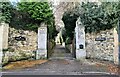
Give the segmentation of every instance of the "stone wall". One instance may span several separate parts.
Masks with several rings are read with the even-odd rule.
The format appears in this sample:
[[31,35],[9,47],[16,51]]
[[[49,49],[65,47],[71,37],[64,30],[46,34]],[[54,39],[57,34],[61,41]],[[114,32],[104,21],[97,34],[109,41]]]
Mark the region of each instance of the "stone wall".
[[[9,31],[9,40],[8,45],[9,43],[9,48],[15,49],[13,50],[15,51],[33,51],[37,49],[37,33],[33,31],[23,30],[17,30],[13,28],[10,28]],[[25,38],[25,41],[19,41],[15,40],[15,37],[18,37],[21,36]]]
[[[9,62],[14,61],[26,59],[30,59],[33,58],[31,59],[35,58],[35,52],[37,49],[37,33],[33,31],[23,30],[18,30],[14,28],[9,28],[8,41],[8,49],[4,50],[3,51],[3,61],[2,59],[3,62],[2,63],[3,65]],[[14,38],[17,37],[18,37],[21,36],[25,38],[25,40],[24,41],[20,40],[19,41]]]
[[[87,33],[86,36],[86,46],[87,58],[92,58],[96,59],[105,60],[114,61],[114,52],[113,54],[114,50],[114,29],[109,30],[102,31],[99,33],[95,33],[97,34],[93,33],[91,34]],[[107,39],[104,41],[95,41],[95,38],[102,38],[100,37],[105,38]]]

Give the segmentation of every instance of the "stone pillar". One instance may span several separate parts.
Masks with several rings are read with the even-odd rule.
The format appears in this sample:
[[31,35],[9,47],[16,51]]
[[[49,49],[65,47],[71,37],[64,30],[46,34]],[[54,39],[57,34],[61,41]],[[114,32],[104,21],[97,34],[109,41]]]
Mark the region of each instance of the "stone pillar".
[[119,45],[118,38],[118,34],[116,30],[116,28],[114,28],[114,53],[113,54],[114,58],[114,62],[115,64],[119,64],[119,48],[118,50]]
[[3,55],[2,51],[3,47],[2,49],[3,39],[3,23],[0,23],[0,68],[2,68],[1,64],[2,66],[2,55]]
[[115,44],[114,53],[114,63],[120,65],[120,16],[118,19],[118,23],[117,30],[117,32],[115,27],[114,29],[114,46]]
[[86,58],[86,54],[85,43],[85,33],[84,29],[85,29],[81,22],[80,23],[80,19],[78,19],[76,23],[75,33],[76,41],[76,59],[85,59]]
[[38,28],[38,49],[36,55],[36,59],[42,59],[47,58],[47,27],[42,27]]
[[3,29],[3,46],[2,44],[3,48],[4,49],[8,49],[8,37],[9,29],[9,25],[4,23],[3,26],[4,24]]

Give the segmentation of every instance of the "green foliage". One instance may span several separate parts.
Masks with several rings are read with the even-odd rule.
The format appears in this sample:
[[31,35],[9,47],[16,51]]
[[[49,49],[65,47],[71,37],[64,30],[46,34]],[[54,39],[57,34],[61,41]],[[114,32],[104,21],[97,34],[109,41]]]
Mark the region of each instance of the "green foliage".
[[14,9],[10,2],[0,2],[0,10],[1,8],[0,13],[0,22],[3,22],[10,23],[11,18],[12,18],[11,14],[13,9]]
[[76,21],[78,17],[78,15],[77,15],[73,12],[67,11],[69,12],[65,12],[62,19],[65,25],[66,34],[62,36],[65,36],[65,38],[68,37],[70,37],[72,40],[74,36],[74,29],[76,25]]
[[103,2],[101,5],[99,5],[96,3],[91,3],[87,2],[89,3],[83,3],[82,6],[83,10],[84,8],[84,13],[80,15],[81,21],[86,27],[86,32],[91,32],[89,33],[94,32],[100,32],[98,31],[114,28],[112,27],[116,26],[120,12],[119,9],[120,11],[119,7],[120,7],[119,3],[120,4],[120,2],[118,3]]
[[74,36],[74,31],[76,24],[77,19],[79,16],[79,7],[76,7],[71,10],[66,11],[63,15],[63,18],[62,19],[65,25],[65,31],[66,31],[64,35],[63,34],[63,38],[66,42],[67,38],[71,38],[69,39],[72,40]]
[[0,5],[2,13],[1,11],[0,14],[0,22],[4,21],[5,22],[10,24],[10,27],[13,27],[17,29],[30,30],[36,31],[36,33],[39,26],[40,28],[40,24],[44,22],[45,23],[48,25],[49,25],[48,28],[49,38],[51,39],[55,38],[53,37],[56,36],[57,33],[55,27],[54,22],[54,18],[51,8],[50,10],[50,6],[48,2],[23,2],[17,3],[16,7],[15,7],[8,2],[1,2]]
[[65,45],[70,44],[72,43],[72,42],[70,37],[67,37],[65,43],[67,44]]
[[[34,23],[34,20],[31,18],[30,18],[29,14],[27,14],[23,12],[16,9],[14,11],[13,9],[12,18],[10,24],[10,26],[16,28],[17,29],[30,30],[37,31],[38,25],[35,21]],[[31,23],[31,21],[32,21],[32,22]]]
[[56,36],[58,32],[57,33],[56,29],[54,25],[49,25],[48,28],[49,39],[54,39],[55,35]]
[[48,41],[48,58],[51,57],[54,52],[53,48],[55,47],[55,41],[52,39]]
[[33,20],[39,24],[42,22],[49,23],[47,22],[52,21],[50,20],[54,18],[53,17],[52,10],[51,10],[49,5],[48,2],[22,2],[18,4],[18,6],[19,10],[20,10],[28,14],[29,14],[29,15]]
[[85,26],[85,31],[90,33],[93,32],[98,32],[102,30],[110,29],[116,26],[117,26],[118,18],[120,15],[120,2],[116,3],[118,2],[114,3],[116,2],[102,2],[100,6],[98,3],[89,2],[87,3],[82,3],[82,5],[78,5],[75,9],[74,7],[70,12],[68,9],[68,11],[64,13],[63,17],[63,21],[65,25],[66,33],[65,38],[68,37],[70,37],[72,41],[74,34],[74,32],[73,34],[76,25],[76,21],[79,16],[81,19],[82,24]]
[[12,25],[10,26],[18,29],[30,30],[38,32],[37,31],[38,27],[40,27],[40,24],[43,23],[47,24],[48,26],[49,39],[53,39],[56,34],[57,34],[54,23],[54,17],[51,9],[50,8],[49,4],[47,3],[49,2],[21,2],[17,4],[17,10],[16,8],[12,14],[12,19],[10,24]]

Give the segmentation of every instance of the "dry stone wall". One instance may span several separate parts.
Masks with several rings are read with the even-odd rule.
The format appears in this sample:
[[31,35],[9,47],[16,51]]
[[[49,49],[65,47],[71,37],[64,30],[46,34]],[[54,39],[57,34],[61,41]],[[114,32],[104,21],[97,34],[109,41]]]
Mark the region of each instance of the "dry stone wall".
[[[33,31],[23,30],[17,30],[13,28],[8,29],[10,30],[9,33],[9,41],[8,45],[9,43],[9,48],[15,49],[13,50],[15,51],[33,51],[37,49],[37,33]],[[21,41],[16,40],[15,37],[19,37],[20,36],[24,38],[26,39],[24,41],[20,40]]]
[[[3,53],[3,61],[2,59],[3,62],[2,63],[3,65],[9,62],[14,61],[25,59],[34,59],[35,57],[35,52],[37,49],[37,33],[33,31],[24,30],[20,30],[13,28],[9,28],[8,41],[8,50],[4,50]],[[25,39],[23,40],[19,40],[20,36],[23,38]],[[17,40],[16,38],[17,36]]]
[[[105,60],[114,61],[114,30],[113,29],[109,30],[101,31],[100,33],[94,34],[96,33],[91,34],[87,33],[86,36],[86,48],[87,56],[88,58],[92,58],[96,59]],[[97,38],[99,39],[100,38],[104,38],[107,40],[102,41],[98,41],[94,40]]]

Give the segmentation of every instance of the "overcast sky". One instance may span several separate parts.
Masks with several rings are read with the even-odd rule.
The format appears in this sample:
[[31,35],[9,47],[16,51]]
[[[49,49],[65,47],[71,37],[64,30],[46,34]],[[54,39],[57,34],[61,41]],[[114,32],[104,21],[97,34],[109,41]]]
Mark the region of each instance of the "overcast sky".
[[19,0],[9,0],[12,2],[17,2],[21,0]]

